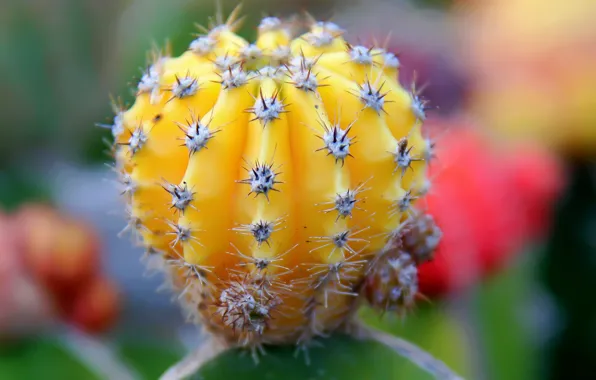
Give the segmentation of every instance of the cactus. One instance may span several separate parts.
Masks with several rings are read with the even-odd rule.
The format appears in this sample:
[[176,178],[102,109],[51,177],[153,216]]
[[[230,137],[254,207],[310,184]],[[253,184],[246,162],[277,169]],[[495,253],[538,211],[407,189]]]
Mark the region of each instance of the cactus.
[[427,169],[434,145],[422,136],[421,126],[427,106],[413,85],[410,92],[398,83],[399,59],[379,46],[367,47],[346,43],[339,25],[309,19],[307,32],[292,40],[292,31],[296,25],[270,16],[261,21],[254,45],[233,33],[239,22],[235,10],[226,22],[219,20],[191,43],[187,51],[178,57],[156,52],[138,84],[136,102],[127,110],[117,106],[113,126],[114,152],[129,215],[129,227],[139,235],[150,256],[163,258],[164,269],[189,315],[228,347],[247,347],[256,352],[265,344],[293,344],[306,348],[312,339],[350,326],[356,308],[367,298],[374,307],[403,313],[413,306],[417,293],[417,265],[430,257],[441,233],[415,205],[428,187]]

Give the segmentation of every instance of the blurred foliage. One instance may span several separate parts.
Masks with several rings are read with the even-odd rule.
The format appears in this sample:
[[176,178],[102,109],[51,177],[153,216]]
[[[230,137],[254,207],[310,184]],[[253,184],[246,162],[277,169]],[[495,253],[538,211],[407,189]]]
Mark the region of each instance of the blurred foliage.
[[91,1],[63,0],[49,2],[41,0],[25,1],[7,0],[0,7],[0,35],[2,39],[0,51],[0,70],[8,74],[0,92],[1,97],[8,100],[3,111],[4,123],[10,128],[3,128],[0,137],[0,162],[15,154],[36,154],[49,148],[70,150],[82,148],[75,141],[79,142],[83,138],[89,118],[98,114],[100,94],[107,91],[107,85],[110,81],[110,72],[104,67],[106,51],[110,48],[113,26],[110,17],[117,12],[121,2],[107,0],[99,4]]
[[[419,307],[410,315],[400,319],[394,315],[379,315],[371,309],[364,309],[362,315],[365,321],[369,324],[403,338],[414,343],[445,363],[456,372],[462,374],[465,378],[469,378],[469,364],[466,359],[470,354],[464,331],[457,320],[440,308],[427,306]],[[409,367],[398,368],[399,379],[410,379],[417,380],[423,378]]]
[[117,352],[124,362],[133,367],[142,378],[148,380],[156,379],[173,363],[180,357],[183,353],[173,347],[168,347],[168,345],[150,343],[138,340],[134,341],[121,342]]
[[532,341],[532,334],[536,331],[529,331],[528,327],[530,312],[537,295],[534,289],[538,275],[537,264],[541,251],[528,252],[518,265],[513,266],[506,272],[481,285],[478,291],[474,294],[473,305],[475,311],[472,315],[474,319],[474,323],[478,326],[477,341],[481,345],[483,352],[482,359],[485,373],[491,374],[491,379],[514,380],[538,379],[538,370],[541,365],[536,347]]
[[[66,349],[60,341],[51,337],[40,337],[0,346],[0,380],[32,380],[39,379],[82,380],[98,380],[102,377],[97,375],[74,355],[72,351]],[[123,341],[118,343],[116,355],[139,375],[139,380],[155,380],[174,362],[183,354],[169,344],[157,343]]]
[[582,380],[593,379],[596,372],[596,306],[591,293],[596,286],[596,164],[586,162],[576,162],[570,165],[571,181],[569,188],[558,209],[554,228],[543,263],[543,275],[545,283],[555,298],[560,309],[562,324],[556,337],[550,342],[545,360],[547,373],[544,378],[555,380],[571,379]]
[[13,165],[5,170],[0,170],[0,210],[9,211],[16,209],[22,203],[26,201],[48,202],[51,198],[51,193],[49,188],[39,181],[39,178],[33,173],[25,171],[21,168]]
[[427,7],[443,9],[447,8],[453,4],[455,0],[409,0],[411,3],[417,6],[423,7]]
[[[110,93],[128,102],[132,101],[131,90],[146,64],[147,53],[155,46],[163,48],[168,40],[176,54],[184,51],[198,30],[195,24],[207,25],[210,17],[216,14],[215,1],[209,0],[106,0],[99,2],[92,0],[33,0],[29,1],[7,0],[0,3],[0,70],[7,74],[0,90],[0,96],[6,100],[2,106],[3,124],[10,127],[0,130],[0,169],[10,160],[23,155],[36,155],[48,151],[57,152],[62,156],[90,162],[106,162],[102,137],[109,138],[109,132],[95,129],[94,124],[98,122],[110,122],[111,114],[109,99]],[[334,2],[327,0],[321,1],[305,0],[288,3],[270,3],[263,0],[245,0],[244,7],[247,19],[240,31],[242,35],[249,37],[256,33],[257,20],[262,17],[260,10],[267,9],[268,13],[288,15],[306,9],[329,18]],[[229,14],[238,1],[222,0],[223,15]]]
[[92,372],[76,359],[58,343],[49,339],[31,339],[0,348],[0,378],[4,380],[54,379],[67,380],[99,380],[99,377]]
[[[528,307],[533,296],[532,287],[538,275],[536,263],[538,258],[537,252],[529,253],[522,260],[505,271],[482,284],[470,294],[458,294],[454,305],[436,300],[423,303],[409,315],[402,319],[386,315],[381,316],[369,309],[363,310],[362,317],[370,324],[411,341],[441,360],[457,372],[471,379],[486,375],[488,379],[501,380],[524,380],[537,378],[539,363],[536,348],[532,343],[523,314]],[[399,378],[418,379],[406,369],[401,369]]]

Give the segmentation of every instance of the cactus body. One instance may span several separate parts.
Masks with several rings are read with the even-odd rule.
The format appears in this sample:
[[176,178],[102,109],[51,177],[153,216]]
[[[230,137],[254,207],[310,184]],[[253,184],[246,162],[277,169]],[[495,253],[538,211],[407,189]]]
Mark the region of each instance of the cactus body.
[[272,16],[262,20],[256,44],[250,44],[233,32],[235,23],[233,15],[227,23],[214,27],[192,42],[188,50],[179,57],[158,56],[139,82],[136,101],[130,109],[118,113],[114,121],[115,153],[130,211],[130,224],[139,232],[148,251],[161,253],[166,259],[166,269],[190,313],[214,333],[232,344],[299,343],[341,327],[353,313],[368,274],[375,273],[388,250],[395,254],[395,238],[417,213],[413,206],[426,187],[430,146],[420,133],[426,107],[417,94],[401,87],[397,79],[399,60],[382,49],[349,45],[342,37],[342,30],[333,23],[313,22],[308,32],[293,40],[285,24]]

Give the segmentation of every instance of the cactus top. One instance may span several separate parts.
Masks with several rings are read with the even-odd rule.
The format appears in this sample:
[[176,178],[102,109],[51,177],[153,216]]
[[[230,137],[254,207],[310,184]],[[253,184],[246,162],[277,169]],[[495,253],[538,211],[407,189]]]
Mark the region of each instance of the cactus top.
[[[177,57],[157,55],[138,83],[136,100],[130,109],[117,112],[113,127],[117,167],[122,176],[130,217],[130,226],[137,230],[149,252],[160,253],[174,285],[181,291],[186,308],[212,332],[235,344],[302,342],[340,327],[352,313],[371,269],[389,254],[402,227],[419,214],[413,206],[428,186],[427,169],[430,146],[421,133],[425,104],[416,93],[405,90],[398,82],[399,59],[381,48],[347,44],[341,28],[331,22],[311,22],[308,31],[293,40],[287,24],[272,16],[261,21],[257,41],[252,45],[234,33],[234,15],[226,23],[215,26],[192,42],[187,51]],[[415,260],[405,255],[390,259],[394,274],[383,299],[402,305],[409,304],[416,291]]]

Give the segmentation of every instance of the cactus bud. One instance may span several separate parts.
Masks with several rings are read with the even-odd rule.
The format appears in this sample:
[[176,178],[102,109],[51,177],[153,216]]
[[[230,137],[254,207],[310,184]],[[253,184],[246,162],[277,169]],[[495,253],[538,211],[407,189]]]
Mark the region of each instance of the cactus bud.
[[114,120],[117,168],[122,171],[131,223],[150,252],[160,252],[171,283],[183,293],[184,308],[214,334],[233,346],[258,347],[262,344],[306,343],[348,324],[362,294],[382,310],[407,310],[417,295],[417,264],[430,258],[441,234],[430,217],[419,215],[415,204],[428,186],[427,165],[430,144],[422,137],[421,124],[425,117],[425,103],[416,91],[409,92],[399,84],[397,74],[400,64],[398,58],[376,46],[351,45],[344,40],[341,28],[330,22],[312,22],[308,32],[292,40],[285,22],[269,16],[259,24],[257,42],[249,43],[234,33],[235,14],[224,24],[215,27],[192,42],[188,50],[179,57],[159,56],[140,80],[135,104]]

